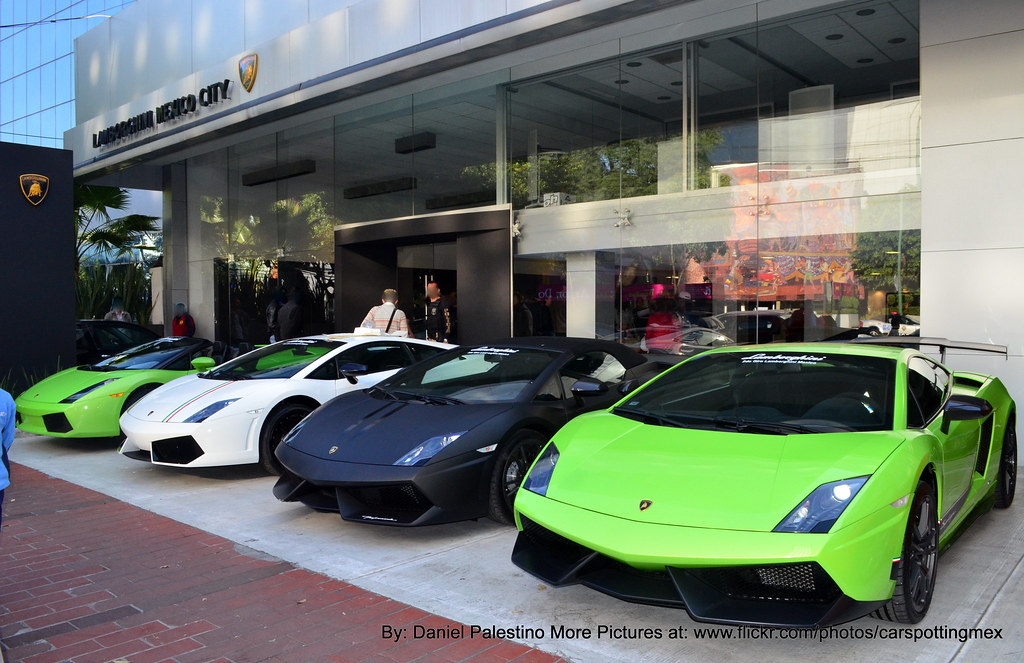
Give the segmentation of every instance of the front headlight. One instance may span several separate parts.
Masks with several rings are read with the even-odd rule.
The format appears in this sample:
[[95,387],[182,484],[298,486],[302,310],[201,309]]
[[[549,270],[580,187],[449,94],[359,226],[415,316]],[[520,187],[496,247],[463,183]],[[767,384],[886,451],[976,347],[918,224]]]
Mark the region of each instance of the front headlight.
[[774,528],[773,532],[827,533],[864,484],[869,477],[863,476],[824,484],[817,488]]
[[75,393],[61,401],[63,403],[72,403],[76,401],[91,392],[119,379],[120,378],[110,378],[85,388]]
[[537,459],[529,473],[523,482],[522,487],[541,496],[545,496],[556,464],[559,457],[559,452],[554,443],[549,443]]
[[201,423],[214,414],[218,412],[239,399],[235,398],[216,402],[202,409],[185,419],[183,423]]
[[415,448],[393,463],[398,466],[413,466],[425,464],[430,459],[446,447],[463,435],[466,431],[451,433],[430,438]]

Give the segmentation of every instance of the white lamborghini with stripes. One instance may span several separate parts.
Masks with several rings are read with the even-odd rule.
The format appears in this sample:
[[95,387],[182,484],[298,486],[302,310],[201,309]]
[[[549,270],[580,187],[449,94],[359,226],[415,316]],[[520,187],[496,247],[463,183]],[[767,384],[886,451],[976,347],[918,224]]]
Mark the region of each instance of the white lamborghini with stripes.
[[119,452],[128,457],[168,466],[199,467],[260,463],[268,472],[279,473],[274,450],[283,437],[300,421],[321,404],[345,392],[369,387],[407,366],[454,347],[435,342],[378,335],[340,334],[295,338],[259,348],[205,372],[174,380],[146,395],[120,417],[120,424],[126,438]]

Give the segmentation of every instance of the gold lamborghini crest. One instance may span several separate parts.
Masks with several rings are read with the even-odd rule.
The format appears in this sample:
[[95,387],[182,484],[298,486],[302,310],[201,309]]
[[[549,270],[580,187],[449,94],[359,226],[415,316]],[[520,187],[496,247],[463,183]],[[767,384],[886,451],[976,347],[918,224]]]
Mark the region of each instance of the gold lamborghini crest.
[[641,511],[645,511],[650,508],[652,504],[652,500],[642,500],[639,505],[640,512]]
[[257,54],[250,54],[240,59],[238,65],[240,81],[246,92],[251,92],[256,79],[258,66],[258,58]]
[[48,192],[49,184],[49,177],[37,174],[25,174],[20,176],[20,181],[21,191],[28,201],[34,205],[39,205],[45,198]]

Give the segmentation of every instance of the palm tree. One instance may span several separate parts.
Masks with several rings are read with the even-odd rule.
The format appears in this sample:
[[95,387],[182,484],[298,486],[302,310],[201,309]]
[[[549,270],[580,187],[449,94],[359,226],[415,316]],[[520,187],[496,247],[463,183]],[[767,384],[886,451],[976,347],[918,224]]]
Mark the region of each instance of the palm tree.
[[111,213],[126,210],[130,201],[130,193],[123,188],[74,184],[74,199],[76,242],[76,251],[74,265],[76,280],[80,272],[80,266],[86,254],[91,251],[100,251],[118,256],[129,253],[145,233],[156,230],[157,217],[138,214],[131,214],[117,218],[112,218]]

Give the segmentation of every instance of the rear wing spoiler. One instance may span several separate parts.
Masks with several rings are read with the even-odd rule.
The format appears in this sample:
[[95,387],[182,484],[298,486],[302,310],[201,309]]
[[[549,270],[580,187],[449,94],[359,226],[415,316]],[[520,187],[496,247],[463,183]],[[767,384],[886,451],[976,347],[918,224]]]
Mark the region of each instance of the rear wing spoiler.
[[880,345],[920,349],[922,346],[939,348],[941,362],[945,362],[947,349],[964,350],[1000,354],[1008,358],[1007,346],[994,344],[959,341],[954,341],[944,338],[936,337],[889,336],[887,337],[875,337],[850,339],[852,343],[872,345]]

